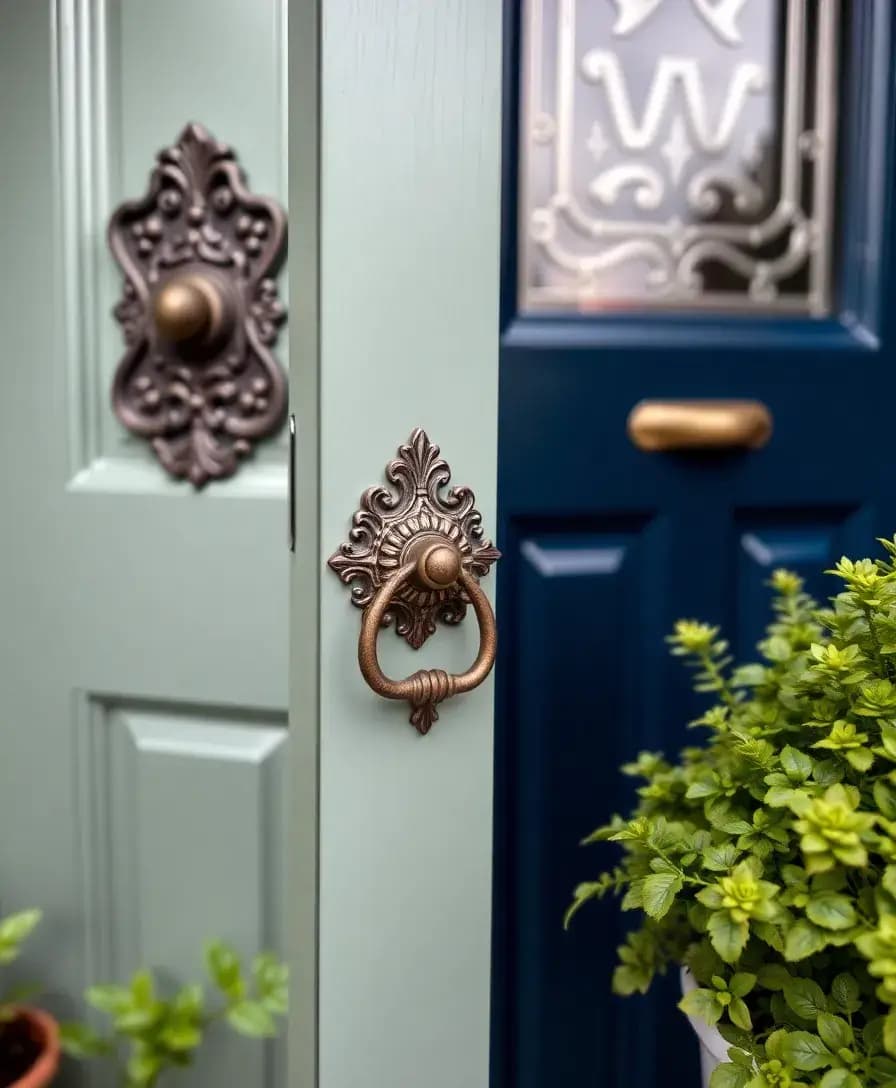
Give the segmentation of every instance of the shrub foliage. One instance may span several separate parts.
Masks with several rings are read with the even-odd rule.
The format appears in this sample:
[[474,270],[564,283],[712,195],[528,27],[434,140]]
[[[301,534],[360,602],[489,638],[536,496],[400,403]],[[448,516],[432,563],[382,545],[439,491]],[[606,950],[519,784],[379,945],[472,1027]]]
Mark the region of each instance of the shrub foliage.
[[896,541],[883,541],[885,558],[840,561],[834,571],[843,586],[824,611],[805,593],[800,577],[783,569],[772,576],[774,617],[759,647],[763,662],[735,667],[716,626],[681,620],[670,638],[672,651],[694,669],[695,690],[711,694],[714,703],[693,725],[709,731],[705,745],[685,748],[673,764],[660,754],[643,753],[622,772],[641,780],[635,810],[627,820],[617,816],[585,840],[621,843],[621,863],[575,891],[566,922],[588,901],[612,893],[621,896],[621,910],[642,912],[643,920],[620,949],[612,987],[619,994],[647,991],[655,974],[682,962],[699,983],[681,1002],[683,1010],[717,1026],[730,1045],[729,1058],[713,1075],[712,1088],[896,1088]]

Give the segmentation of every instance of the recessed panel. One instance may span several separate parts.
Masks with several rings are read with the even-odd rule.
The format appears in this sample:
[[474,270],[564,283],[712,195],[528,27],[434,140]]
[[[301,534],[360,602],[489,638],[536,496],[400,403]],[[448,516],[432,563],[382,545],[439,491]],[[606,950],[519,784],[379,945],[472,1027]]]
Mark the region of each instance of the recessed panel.
[[641,747],[663,743],[656,731],[662,704],[666,659],[659,603],[668,562],[664,527],[647,519],[631,518],[622,524],[570,532],[546,527],[522,534],[515,560],[517,621],[509,636],[518,640],[504,661],[514,660],[515,688],[506,726],[514,761],[510,771],[514,827],[509,926],[512,930],[515,1078],[518,1088],[541,1088],[546,1084],[592,1084],[586,1077],[593,1071],[595,1085],[627,1086],[638,1069],[649,1082],[654,1054],[643,1038],[655,1035],[655,1004],[612,998],[608,990],[622,928],[616,905],[605,903],[591,908],[564,934],[561,922],[574,885],[612,863],[613,849],[582,849],[577,843],[604,819],[631,803],[631,785],[617,769]]
[[794,571],[804,579],[807,591],[823,604],[839,589],[839,582],[825,572],[845,553],[854,558],[868,553],[873,542],[872,515],[868,508],[846,508],[822,510],[795,510],[743,512],[736,517],[736,611],[735,626],[730,633],[738,653],[749,660],[755,658],[756,646],[772,616],[771,604],[773,594],[768,583],[775,569],[784,568]]
[[[84,850],[89,982],[118,980],[145,964],[173,984],[203,978],[202,949],[207,939],[219,937],[236,945],[248,963],[258,950],[271,949],[282,955],[285,947],[284,888],[286,810],[285,789],[285,724],[281,715],[91,701],[78,728],[82,786],[81,835]],[[239,1083],[278,1088],[285,1083],[284,1045],[241,1040],[222,1030],[203,1050],[197,1069],[197,1083]]]
[[[69,28],[60,38],[56,128],[62,264],[63,344],[67,377],[72,489],[76,491],[173,494],[187,489],[165,478],[140,440],[130,435],[116,420],[109,405],[112,376],[126,346],[112,311],[121,293],[121,278],[106,245],[108,216],[120,202],[142,196],[157,152],[172,143],[189,122],[203,123],[219,140],[235,147],[254,191],[286,203],[286,0],[190,0],[158,0],[150,5],[134,0],[98,0],[90,3],[56,0],[58,25]],[[211,488],[211,494],[282,495],[285,488],[286,434],[261,444],[237,480]],[[288,331],[284,328],[275,348],[278,364],[287,367]],[[285,273],[279,280],[281,298],[288,296]]]

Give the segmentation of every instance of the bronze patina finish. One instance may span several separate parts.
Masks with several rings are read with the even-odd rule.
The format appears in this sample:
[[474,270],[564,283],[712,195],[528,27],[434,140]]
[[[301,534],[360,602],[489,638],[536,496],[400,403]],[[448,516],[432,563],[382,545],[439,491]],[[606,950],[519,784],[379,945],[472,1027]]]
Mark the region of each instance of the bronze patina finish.
[[173,345],[195,342],[212,345],[231,329],[233,320],[232,307],[210,277],[195,274],[171,277],[156,293],[153,303],[153,318],[160,336]]
[[171,475],[189,479],[195,486],[233,474],[258,440],[279,430],[286,408],[286,377],[270,351],[285,315],[274,278],[285,253],[286,218],[280,205],[249,192],[233,151],[195,123],[185,128],[176,144],[160,152],[144,198],[121,205],[112,215],[108,233],[110,248],[124,275],[123,297],[114,310],[128,346],[113,379],[112,404],[116,415],[130,431],[148,440],[162,465]]
[[[417,429],[385,471],[391,487],[368,488],[354,517],[350,536],[328,562],[345,584],[354,581],[351,600],[364,610],[358,648],[359,668],[370,687],[383,697],[408,701],[411,706],[410,722],[424,735],[438,718],[438,704],[452,695],[467,692],[481,684],[493,667],[497,642],[495,617],[479,581],[500,554],[482,535],[481,516],[474,507],[475,497],[467,487],[445,489],[450,479],[450,469],[424,431]],[[438,669],[423,669],[402,680],[390,680],[379,667],[376,642],[379,628],[394,623],[397,632],[416,650],[435,629],[437,620],[456,625],[465,617],[467,605],[472,605],[480,627],[479,653],[470,669],[457,676]]]

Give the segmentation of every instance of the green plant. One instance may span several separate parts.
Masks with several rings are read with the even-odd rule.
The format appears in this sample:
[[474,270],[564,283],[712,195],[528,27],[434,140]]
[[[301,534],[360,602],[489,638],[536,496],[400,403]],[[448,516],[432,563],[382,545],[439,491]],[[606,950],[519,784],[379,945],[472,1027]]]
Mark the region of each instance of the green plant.
[[[0,920],[0,966],[8,965],[17,959],[21,953],[22,946],[41,919],[41,912],[35,908],[6,916]],[[0,998],[0,1025],[14,1018],[17,1007],[20,1003],[34,994],[34,987],[27,985],[19,985],[5,992]]]
[[685,963],[699,985],[680,1002],[684,1010],[716,1025],[730,1045],[728,1060],[713,1073],[712,1088],[873,1088],[896,1088],[896,541],[884,541],[885,559],[841,560],[835,570],[843,586],[827,610],[819,610],[795,574],[779,570],[772,576],[774,618],[759,648],[763,662],[735,668],[717,628],[693,621],[679,621],[671,638],[672,652],[695,668],[695,690],[713,695],[714,703],[694,724],[710,731],[705,746],[684,748],[676,763],[646,752],[622,771],[642,780],[634,813],[626,820],[617,816],[584,841],[610,840],[622,844],[621,862],[595,880],[576,888],[566,923],[585,902],[611,892],[622,895],[621,909],[642,912],[642,922],[621,947],[612,985],[618,994],[647,991],[654,976],[672,964]]
[[62,1025],[63,1050],[77,1058],[111,1057],[118,1064],[121,1084],[127,1088],[152,1088],[168,1069],[190,1065],[209,1028],[222,1021],[242,1035],[267,1038],[277,1033],[276,1017],[287,1013],[287,967],[269,953],[256,956],[248,980],[236,954],[226,943],[210,942],[205,951],[206,968],[219,996],[216,1004],[209,1009],[202,984],[187,984],[167,998],[160,996],[158,982],[148,970],[139,970],[127,985],[101,985],[88,988],[86,1002],[110,1019],[111,1025],[105,1033],[83,1023]]

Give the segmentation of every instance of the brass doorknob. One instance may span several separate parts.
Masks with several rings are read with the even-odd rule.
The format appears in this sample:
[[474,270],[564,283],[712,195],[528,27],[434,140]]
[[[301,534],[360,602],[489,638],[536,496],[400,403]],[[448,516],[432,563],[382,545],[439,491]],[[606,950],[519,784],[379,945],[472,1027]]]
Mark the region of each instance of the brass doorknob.
[[232,315],[225,299],[223,292],[210,276],[193,273],[173,276],[163,284],[155,295],[152,312],[156,328],[163,339],[174,344],[209,344],[219,340],[232,324]]
[[707,400],[640,401],[631,411],[627,423],[628,436],[637,448],[650,452],[720,449],[759,449],[771,438],[773,422],[771,414],[764,403],[754,400]]

